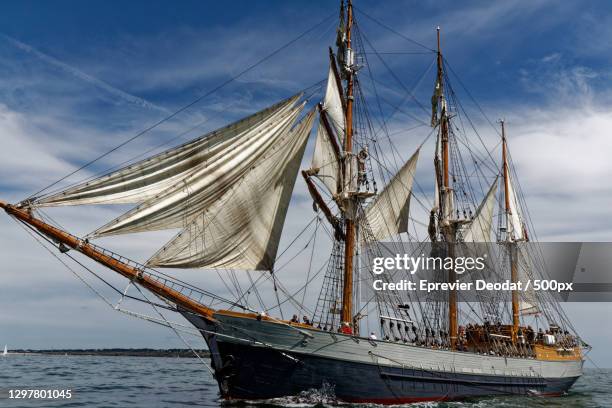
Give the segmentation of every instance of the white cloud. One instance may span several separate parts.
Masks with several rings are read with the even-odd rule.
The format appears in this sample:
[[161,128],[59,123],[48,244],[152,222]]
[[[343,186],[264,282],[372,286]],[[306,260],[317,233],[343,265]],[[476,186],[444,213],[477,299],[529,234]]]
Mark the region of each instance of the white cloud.
[[10,110],[5,105],[0,105],[0,131],[2,147],[0,151],[0,172],[2,179],[1,184],[21,191],[50,182],[69,171],[70,167],[67,163],[46,150],[43,145],[37,144],[31,137],[32,133],[38,130],[29,125],[25,117],[21,114]]
[[46,63],[76,78],[101,89],[114,97],[143,108],[155,110],[164,113],[169,113],[166,109],[156,105],[142,98],[132,95],[113,86],[55,58],[42,52],[37,49],[14,38],[8,36],[0,33],[0,37],[15,47],[23,51],[32,55]]

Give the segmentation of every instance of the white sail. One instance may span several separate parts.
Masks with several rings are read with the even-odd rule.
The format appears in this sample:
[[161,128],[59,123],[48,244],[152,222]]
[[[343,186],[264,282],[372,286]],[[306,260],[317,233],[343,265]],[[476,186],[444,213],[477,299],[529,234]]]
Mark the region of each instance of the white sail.
[[257,138],[263,129],[278,121],[280,116],[287,114],[302,95],[298,94],[248,117],[175,148],[166,151],[98,178],[70,188],[56,194],[37,200],[36,206],[61,206],[65,205],[141,203],[157,196],[169,188],[182,182],[202,166],[213,170],[221,160],[228,160],[228,155],[240,145]]
[[365,215],[374,237],[378,240],[382,240],[403,232],[408,232],[409,202],[419,153],[418,149],[413,155],[395,175],[382,191],[368,206],[365,211]]
[[[317,136],[311,166],[314,175],[325,185],[332,195],[334,195],[340,192],[339,186],[341,174],[340,175],[341,167],[337,151],[335,150],[339,150],[340,140],[344,140],[345,119],[343,106],[338,83],[332,67],[330,66],[326,91],[320,115],[320,121],[317,132]],[[326,119],[330,129],[336,134],[329,134],[325,124]]]
[[331,123],[330,123],[335,130],[337,139],[340,140],[344,140],[345,126],[345,120],[344,109],[342,100],[342,96],[340,92],[341,86],[337,81],[332,67],[330,66],[327,85],[326,92],[323,102],[323,110],[327,113]]
[[520,212],[520,206],[512,182],[512,177],[509,176],[507,180],[509,201],[509,212],[507,215],[506,228],[509,241],[520,241],[525,239],[525,232],[523,226],[522,215]]
[[303,109],[304,103],[282,111],[270,120],[263,123],[250,133],[231,143],[220,147],[214,157],[197,167],[189,176],[162,192],[95,231],[92,236],[102,236],[185,227],[195,218],[208,208],[212,206],[228,191],[248,174],[266,152],[275,148],[279,140],[291,127]]
[[3,356],[9,355],[8,354],[8,349],[6,343],[4,347]]
[[341,175],[341,167],[329,136],[323,124],[321,122],[318,127],[314,151],[311,164],[311,168],[314,174],[327,188],[332,195],[339,193],[339,183]]
[[494,212],[496,205],[496,196],[498,181],[498,179],[496,178],[479,207],[478,207],[472,220],[461,228],[461,232],[464,242],[468,242],[472,243],[477,242],[491,242],[491,234]]
[[528,250],[531,244],[526,242],[515,242],[510,245],[516,245],[517,261],[517,269],[518,281],[522,283],[525,290],[520,291],[519,302],[519,312],[523,315],[530,315],[540,313],[539,303],[537,295],[533,288],[533,285],[527,285],[527,282],[534,279],[534,267],[532,259]]
[[188,226],[148,261],[149,266],[160,267],[261,270],[273,270],[283,225],[301,161],[314,118],[313,110],[298,124],[291,130],[287,130],[276,140],[275,147],[263,154],[248,174],[239,182],[233,185],[220,199],[200,213]]

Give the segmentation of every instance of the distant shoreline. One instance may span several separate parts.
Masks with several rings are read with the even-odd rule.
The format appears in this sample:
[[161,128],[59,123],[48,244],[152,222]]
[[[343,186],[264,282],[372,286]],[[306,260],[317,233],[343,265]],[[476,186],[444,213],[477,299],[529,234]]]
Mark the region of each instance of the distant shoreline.
[[[195,358],[193,351],[189,349],[160,349],[138,348],[111,348],[107,349],[20,349],[8,350],[9,355],[28,354],[55,355],[88,356],[122,356],[145,357],[167,357],[190,358]],[[207,350],[195,350],[202,357],[208,357],[211,353]]]

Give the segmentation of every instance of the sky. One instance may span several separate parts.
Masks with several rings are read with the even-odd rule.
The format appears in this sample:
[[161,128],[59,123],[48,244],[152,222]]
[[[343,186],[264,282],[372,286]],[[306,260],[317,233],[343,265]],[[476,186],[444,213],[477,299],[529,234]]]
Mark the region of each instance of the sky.
[[[130,2],[25,1],[3,4],[0,26],[0,199],[14,203],[45,187],[198,98],[200,102],[69,180],[74,182],[169,141],[179,142],[219,127],[320,82],[327,76],[327,47],[334,44],[338,9],[337,1],[183,2],[134,1]],[[513,159],[537,234],[541,241],[612,241],[611,203],[612,97],[612,4],[602,1],[511,1],[502,2],[474,1],[375,2],[356,1],[356,17],[383,99],[382,111],[389,112],[409,88],[426,108],[434,78],[431,49],[435,47],[435,26],[441,26],[443,50],[455,90],[470,111],[480,134],[495,155],[498,137],[495,120],[505,118]],[[17,224],[6,216],[0,217],[0,340],[13,348],[125,347],[184,347],[183,342],[170,330],[119,313],[110,308],[43,249]],[[600,319],[612,312],[610,304],[566,304],[566,310],[585,339],[595,347],[591,357],[601,366],[612,367],[612,355],[605,345],[612,339],[612,328]],[[388,120],[400,156],[406,160],[428,133],[427,116],[414,102]],[[126,208],[78,208],[48,210],[56,220],[76,234],[86,234],[122,212]],[[101,244],[140,261],[145,259],[175,233],[173,231],[101,240]],[[298,179],[285,230],[285,242],[300,231],[313,214],[306,189]],[[199,271],[181,271],[179,278],[223,292],[224,287]],[[426,193],[431,191],[430,160],[423,160],[416,175]],[[301,269],[284,272],[288,287],[298,288],[304,280]],[[242,75],[244,70],[313,27],[304,36]],[[115,302],[119,298],[98,281],[95,286]],[[98,268],[99,272],[123,289],[126,284]],[[238,75],[237,79],[210,95],[209,91]],[[201,346],[201,340],[189,338],[190,345]],[[145,311],[135,303],[130,310]],[[307,297],[317,298],[315,289]]]

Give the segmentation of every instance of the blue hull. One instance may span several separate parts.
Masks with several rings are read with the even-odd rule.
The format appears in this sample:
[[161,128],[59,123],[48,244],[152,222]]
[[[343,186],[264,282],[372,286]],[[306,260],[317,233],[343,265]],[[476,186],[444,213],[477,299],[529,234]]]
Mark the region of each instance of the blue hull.
[[[212,364],[222,397],[226,399],[255,400],[279,398],[298,395],[303,392],[315,390],[332,390],[335,398],[343,402],[390,404],[431,401],[454,400],[492,396],[525,395],[555,396],[564,394],[580,376],[581,370],[570,371],[572,366],[557,367],[561,372],[576,373],[548,378],[543,375],[520,376],[485,373],[467,373],[456,370],[438,370],[426,369],[424,362],[411,360],[400,366],[378,364],[375,359],[362,358],[358,362],[342,357],[342,353],[321,354],[322,350],[344,344],[343,351],[359,343],[346,336],[339,336],[337,343],[322,343],[313,339],[304,347],[304,337],[281,325],[261,323],[242,319],[213,322],[185,313],[185,317],[201,330],[211,352]],[[266,337],[268,342],[242,340],[235,336],[254,339]],[[374,357],[373,351],[360,351],[367,357]],[[284,345],[275,347],[273,340]],[[382,342],[375,350],[384,348]],[[327,339],[331,334],[327,333],[322,336]],[[481,357],[472,355],[470,359]],[[535,364],[540,364],[535,360],[530,360]],[[352,354],[353,359],[360,356]]]
[[378,366],[374,364],[364,364],[300,354],[293,355],[266,348],[222,342],[217,342],[217,348],[224,366],[216,370],[222,396],[228,399],[268,399],[299,394],[299,392],[331,386],[337,399],[348,402],[365,402],[385,404],[392,404],[427,401],[452,400],[488,396],[513,395],[542,395],[546,396],[561,395],[571,387],[578,377],[558,379],[532,378],[455,374]]

